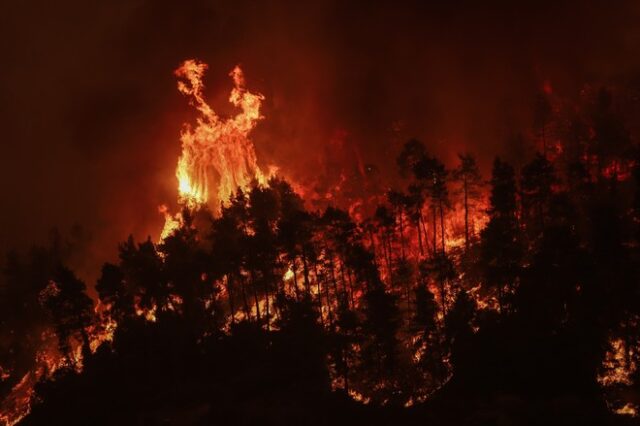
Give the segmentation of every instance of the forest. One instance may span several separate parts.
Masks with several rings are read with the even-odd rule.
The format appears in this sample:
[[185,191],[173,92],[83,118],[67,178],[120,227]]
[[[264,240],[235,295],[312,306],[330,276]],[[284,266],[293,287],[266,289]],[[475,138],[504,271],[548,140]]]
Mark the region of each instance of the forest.
[[[125,239],[118,247],[117,261],[105,263],[95,284],[82,282],[66,262],[71,246],[65,236],[53,232],[50,245],[9,253],[3,263],[0,303],[0,420],[7,424],[116,425],[341,425],[539,425],[559,424],[636,425],[640,394],[640,157],[627,90],[605,87],[584,92],[581,101],[568,107],[542,92],[536,101],[533,127],[514,134],[510,143],[515,153],[495,157],[489,170],[482,170],[474,152],[460,152],[456,164],[445,164],[416,139],[406,141],[394,159],[400,184],[366,196],[343,195],[339,202],[309,203],[288,180],[276,176],[238,189],[217,208],[184,205],[178,226],[160,241]],[[365,187],[361,179],[349,185]]]

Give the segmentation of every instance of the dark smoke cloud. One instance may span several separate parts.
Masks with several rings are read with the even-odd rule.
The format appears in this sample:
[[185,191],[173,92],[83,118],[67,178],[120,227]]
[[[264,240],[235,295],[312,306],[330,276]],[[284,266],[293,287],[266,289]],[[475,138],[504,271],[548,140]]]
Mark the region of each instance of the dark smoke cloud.
[[340,133],[361,162],[377,164],[386,177],[394,171],[392,159],[401,143],[412,135],[421,138],[431,150],[449,160],[461,149],[478,153],[485,165],[493,155],[504,152],[506,136],[511,130],[530,126],[533,98],[544,81],[550,81],[555,90],[572,97],[584,82],[604,82],[637,74],[640,34],[635,25],[640,15],[636,2],[504,2],[349,2],[345,1],[289,2],[113,0],[106,2],[66,1],[4,1],[0,7],[0,91],[2,223],[0,227],[0,251],[44,239],[52,225],[68,231],[76,222],[84,228],[87,256],[76,261],[83,275],[92,278],[100,261],[115,256],[115,244],[132,232],[137,238],[157,237],[162,221],[156,206],[175,200],[174,166],[179,152],[178,134],[182,123],[194,117],[185,100],[177,93],[172,72],[183,59],[196,57],[210,64],[206,91],[213,105],[224,111],[230,83],[226,74],[237,62],[243,65],[250,88],[266,94],[265,116],[254,136],[261,162],[279,165],[284,173],[302,181],[318,168],[329,141]]

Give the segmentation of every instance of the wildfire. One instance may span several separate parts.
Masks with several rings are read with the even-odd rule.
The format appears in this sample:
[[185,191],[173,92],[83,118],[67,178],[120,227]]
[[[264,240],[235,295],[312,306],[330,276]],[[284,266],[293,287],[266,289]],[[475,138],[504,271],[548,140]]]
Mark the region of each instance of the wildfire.
[[[203,92],[204,88],[203,78],[208,65],[192,59],[184,62],[174,73],[178,78],[178,89],[199,112],[195,127],[186,123],[181,134],[182,152],[178,160],[176,175],[178,182],[179,204],[191,208],[211,202],[214,206],[226,201],[237,188],[246,188],[254,181],[266,183],[265,176],[258,166],[254,145],[248,136],[262,117],[260,110],[264,95],[247,91],[242,70],[237,65],[229,74],[234,84],[228,100],[233,105],[241,110],[237,115],[222,119],[205,100]],[[180,226],[181,218],[179,214],[171,215],[165,206],[161,206],[160,210],[165,216],[165,225],[161,235],[161,241]]]
[[[207,65],[196,60],[187,60],[174,72],[178,78],[178,90],[190,98],[190,102],[200,113],[194,129],[191,125],[186,125],[181,135],[182,153],[178,161],[176,173],[181,203],[191,206],[208,202],[213,194],[220,201],[224,201],[239,187],[247,187],[253,179],[263,180],[263,175],[258,166],[254,146],[248,136],[262,116],[260,110],[264,95],[251,93],[246,89],[242,70],[237,65],[230,73],[234,83],[229,99],[230,103],[242,110],[237,116],[224,119],[218,116],[205,100],[203,94],[204,85],[202,81]],[[213,184],[215,175],[217,189]]]

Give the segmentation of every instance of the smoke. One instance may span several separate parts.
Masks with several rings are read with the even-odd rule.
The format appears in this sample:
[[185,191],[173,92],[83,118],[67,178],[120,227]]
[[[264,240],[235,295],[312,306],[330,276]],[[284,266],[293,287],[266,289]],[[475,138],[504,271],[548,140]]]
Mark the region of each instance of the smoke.
[[70,0],[59,2],[4,2],[0,8],[0,118],[2,142],[0,175],[4,221],[0,229],[0,251],[45,239],[52,225],[68,232],[77,222],[91,238],[79,274],[93,280],[100,262],[115,256],[116,243],[131,233],[140,240],[150,234],[155,240],[163,225],[156,206],[176,200],[174,167],[180,152],[179,136],[182,123],[193,121],[193,111],[177,91],[172,71],[186,58],[197,58],[209,64],[205,93],[215,110],[227,114],[228,70],[240,62],[246,73],[247,89],[265,94],[264,119],[252,134],[261,165],[278,164],[282,173],[300,182],[315,178],[318,170],[335,173],[330,142],[340,135],[343,157],[362,170],[367,165],[376,165],[383,180],[395,174],[394,158],[400,145],[411,136],[422,139],[431,151],[449,162],[462,150],[476,153],[485,167],[493,155],[508,152],[506,142],[511,131],[531,126],[534,97],[546,80],[563,96],[576,96],[585,81],[597,84],[634,77],[639,69],[638,6],[633,2],[590,2],[574,1],[524,4],[520,2],[373,2],[369,5],[345,1],[293,2],[122,0],[98,4]]

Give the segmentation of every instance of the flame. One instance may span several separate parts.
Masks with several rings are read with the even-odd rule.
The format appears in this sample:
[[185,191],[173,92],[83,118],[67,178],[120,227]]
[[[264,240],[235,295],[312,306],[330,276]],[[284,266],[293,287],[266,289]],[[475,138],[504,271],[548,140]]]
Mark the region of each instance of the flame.
[[174,215],[170,214],[168,209],[166,205],[161,205],[157,210],[164,215],[165,221],[160,237],[160,242],[164,241],[170,235],[181,226],[182,222],[182,216],[179,212]]
[[157,318],[156,314],[157,312],[157,307],[155,304],[149,308],[143,308],[136,304],[135,308],[135,312],[136,316],[141,317],[143,317],[146,321],[151,322],[156,322]]
[[636,417],[638,414],[638,407],[632,403],[628,402],[623,406],[614,411],[616,412],[614,413],[626,416]]
[[292,280],[294,277],[294,273],[290,266],[283,276],[283,281],[286,282]]
[[604,372],[597,377],[598,382],[603,386],[609,386],[617,384],[632,385],[632,376],[637,368],[636,364],[632,361],[630,365],[626,362],[628,349],[623,339],[612,339],[610,342],[610,349],[607,353],[603,362]]
[[[185,124],[180,136],[182,151],[177,163],[176,172],[178,183],[178,202],[190,209],[209,203],[216,206],[225,201],[239,188],[247,188],[254,180],[262,184],[266,183],[266,177],[258,165],[254,146],[248,136],[262,118],[260,110],[264,95],[246,90],[243,72],[238,65],[230,73],[234,86],[228,99],[230,103],[242,111],[234,116],[222,119],[205,100],[203,78],[208,66],[197,60],[191,59],[184,62],[174,73],[178,79],[177,88],[199,112],[195,125]],[[165,224],[160,237],[161,242],[182,224],[181,214],[171,215],[163,204],[159,209],[165,217]],[[273,174],[278,169],[270,168],[269,175]]]
[[115,332],[118,325],[117,321],[111,317],[111,306],[108,304],[104,305],[99,300],[94,309],[96,316],[99,320],[88,328],[87,332],[89,336],[90,348],[91,352],[95,353],[98,348],[104,343],[109,342],[113,342]]
[[631,403],[627,403],[622,407],[616,410],[615,411],[616,414],[629,416],[634,417],[638,416],[637,415],[637,406]]
[[237,116],[223,119],[208,105],[203,96],[204,85],[202,80],[208,65],[196,60],[186,60],[174,73],[179,78],[177,90],[190,98],[190,102],[200,113],[195,126],[186,125],[181,135],[182,153],[178,161],[176,172],[180,201],[190,207],[209,202],[212,196],[216,196],[218,201],[224,201],[239,187],[247,187],[253,180],[264,181],[264,176],[258,166],[254,146],[248,136],[262,117],[260,110],[264,95],[249,92],[246,88],[242,70],[237,66],[230,72],[234,85],[229,98],[229,102],[242,110]]
[[11,392],[3,402],[0,414],[0,424],[11,426],[15,425],[21,421],[25,416],[29,414],[31,406],[30,403],[34,392],[33,388],[38,379],[32,372],[28,372],[13,388]]
[[356,401],[365,405],[369,404],[371,400],[371,398],[363,395],[355,390],[351,389],[348,390],[348,395],[350,396],[352,400]]

